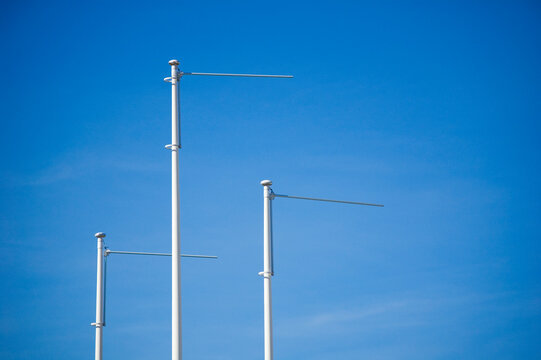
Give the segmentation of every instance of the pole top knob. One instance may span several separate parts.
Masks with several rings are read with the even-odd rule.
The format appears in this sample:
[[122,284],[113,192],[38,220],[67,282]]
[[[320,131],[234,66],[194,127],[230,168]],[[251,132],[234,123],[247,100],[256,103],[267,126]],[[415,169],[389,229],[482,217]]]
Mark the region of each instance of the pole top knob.
[[105,238],[106,236],[106,234],[102,232],[99,232],[94,235],[96,238]]
[[179,65],[179,61],[174,59],[172,61],[171,59],[168,63],[171,65]]
[[264,180],[259,183],[263,186],[268,186],[272,185],[272,181],[270,180]]

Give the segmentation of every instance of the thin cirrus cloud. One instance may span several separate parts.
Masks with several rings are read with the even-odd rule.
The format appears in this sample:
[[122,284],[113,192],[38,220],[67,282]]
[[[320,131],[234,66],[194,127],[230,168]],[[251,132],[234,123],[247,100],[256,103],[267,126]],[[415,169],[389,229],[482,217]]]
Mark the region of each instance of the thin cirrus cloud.
[[59,160],[55,161],[53,165],[34,171],[33,175],[5,174],[3,177],[3,186],[42,186],[55,184],[60,182],[67,181],[90,175],[99,171],[122,171],[144,173],[164,172],[168,170],[155,162],[122,156],[118,156],[113,154],[106,157],[99,154],[90,155],[86,154],[72,154]]
[[351,327],[362,322],[368,321],[371,323],[375,320],[381,321],[386,318],[391,314],[398,314],[407,312],[408,308],[413,305],[411,301],[391,301],[378,304],[372,304],[348,310],[340,309],[317,313],[300,317],[284,319],[283,322],[277,319],[277,336],[292,337],[303,336],[307,334],[314,334],[320,332],[339,332],[346,331]]
[[[432,297],[419,295],[401,300],[383,300],[347,310],[338,309],[290,318],[276,319],[277,337],[292,338],[308,336],[318,336],[318,334],[337,335],[347,332],[360,332],[367,331],[439,326],[443,325],[450,326],[457,325],[471,316],[484,316],[489,311],[510,314],[516,313],[516,305],[502,309],[501,305],[495,308],[495,304],[506,298],[516,298],[517,294],[504,293],[486,294],[469,293],[458,296],[446,296]],[[533,309],[533,307],[522,303],[520,307],[524,309]],[[405,297],[398,294],[396,297]]]

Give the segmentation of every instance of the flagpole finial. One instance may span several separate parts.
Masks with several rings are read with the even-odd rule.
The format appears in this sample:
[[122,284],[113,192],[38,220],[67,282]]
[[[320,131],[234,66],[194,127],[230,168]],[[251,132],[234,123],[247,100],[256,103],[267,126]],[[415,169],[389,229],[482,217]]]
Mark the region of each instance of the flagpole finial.
[[106,236],[106,234],[102,232],[99,232],[94,235],[96,238],[105,238]]
[[272,181],[270,180],[264,180],[259,183],[263,186],[268,186],[272,185]]
[[179,65],[179,61],[174,59],[172,61],[171,59],[168,63],[171,65]]

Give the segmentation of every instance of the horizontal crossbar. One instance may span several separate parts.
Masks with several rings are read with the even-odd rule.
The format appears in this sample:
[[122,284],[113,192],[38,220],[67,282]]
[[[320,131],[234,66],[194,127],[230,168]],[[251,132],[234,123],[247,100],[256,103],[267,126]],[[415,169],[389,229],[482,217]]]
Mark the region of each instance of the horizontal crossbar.
[[[144,255],[163,256],[171,256],[171,254],[165,253],[161,253],[141,252],[121,251],[117,251],[107,250],[105,252],[106,255],[113,254],[118,254],[139,255]],[[204,258],[215,259],[219,258],[217,256],[203,255],[185,254],[181,254],[181,257],[200,258]]]
[[299,199],[317,201],[328,202],[341,203],[359,205],[371,206],[380,207],[384,207],[384,205],[380,204],[367,203],[359,202],[346,201],[329,199],[316,198],[304,197],[294,196],[279,194],[273,194],[275,193],[271,194],[275,197],[289,198],[294,199]]
[[247,77],[252,77],[273,78],[293,78],[293,76],[291,75],[276,75],[254,74],[244,74],[222,73],[210,73],[190,72],[180,72],[180,76],[189,75],[211,76],[226,76]]

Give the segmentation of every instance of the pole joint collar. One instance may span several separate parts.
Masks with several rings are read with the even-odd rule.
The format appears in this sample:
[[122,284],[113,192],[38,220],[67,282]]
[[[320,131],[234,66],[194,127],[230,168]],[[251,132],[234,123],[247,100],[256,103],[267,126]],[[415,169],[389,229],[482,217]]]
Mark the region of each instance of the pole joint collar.
[[[183,73],[179,71],[178,70],[176,77],[177,82],[182,77]],[[164,82],[168,82],[172,83],[173,77],[166,77],[162,80],[164,80]]]
[[167,149],[171,149],[169,150],[175,151],[181,149],[181,145],[179,144],[169,144],[164,147]]
[[90,325],[95,327],[98,328],[105,327],[105,323],[91,323]]
[[269,279],[275,274],[272,272],[266,272],[262,271],[264,272],[259,272],[258,275],[263,277],[265,278],[269,278]]

